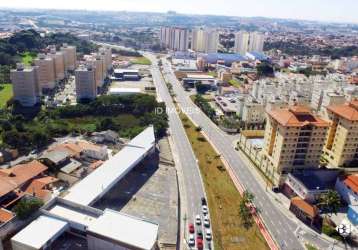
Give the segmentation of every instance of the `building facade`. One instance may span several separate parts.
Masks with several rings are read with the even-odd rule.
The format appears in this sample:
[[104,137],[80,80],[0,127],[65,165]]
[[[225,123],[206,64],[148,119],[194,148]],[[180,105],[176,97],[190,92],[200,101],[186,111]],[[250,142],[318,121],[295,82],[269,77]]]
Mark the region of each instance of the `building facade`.
[[76,90],[77,100],[86,99],[92,99],[96,98],[97,94],[96,76],[95,71],[96,69],[91,66],[93,65],[87,65],[86,67],[82,66],[77,69],[76,68],[75,74]]
[[210,53],[216,53],[218,49],[219,35],[218,31],[211,29],[207,29],[197,28],[192,30],[192,32],[191,49],[197,52]]
[[251,33],[244,31],[240,31],[235,34],[235,42],[234,49],[235,53],[240,53],[238,54],[244,55],[248,52],[256,51],[257,52],[262,52],[264,47],[265,35],[261,33],[257,32],[253,32]]
[[161,44],[167,48],[174,51],[184,51],[188,50],[189,44],[189,32],[188,30],[184,28],[172,27],[162,27],[160,32]]
[[44,54],[40,54],[37,56],[39,57],[34,60],[34,64],[39,67],[38,68],[38,75],[40,87],[43,90],[48,89],[52,89],[54,88],[56,84],[55,69],[55,65],[54,60],[50,57],[48,57]]
[[53,59],[55,72],[55,77],[56,81],[60,81],[64,79],[65,77],[65,71],[64,54],[61,52],[56,52],[56,48],[52,48],[48,54],[49,57]]
[[75,70],[76,66],[77,57],[76,48],[75,46],[69,46],[69,45],[65,43],[61,48],[61,53],[62,51],[64,55],[64,59],[65,69],[68,70],[72,71]]

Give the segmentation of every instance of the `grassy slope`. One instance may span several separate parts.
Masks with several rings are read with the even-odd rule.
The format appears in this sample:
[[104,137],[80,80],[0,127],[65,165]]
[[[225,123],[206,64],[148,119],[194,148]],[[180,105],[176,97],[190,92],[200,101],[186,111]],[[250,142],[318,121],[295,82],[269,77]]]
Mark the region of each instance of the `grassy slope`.
[[135,64],[146,65],[151,65],[151,61],[147,58],[143,56],[141,57],[139,57],[131,60],[131,62]]
[[0,84],[0,108],[4,107],[7,101],[11,98],[13,94],[12,89],[12,84]]
[[242,249],[269,249],[263,237],[255,224],[247,231],[242,225],[239,216],[239,206],[241,198],[230,177],[225,170],[222,162],[208,141],[202,139],[203,135],[199,132],[195,130],[195,126],[187,118],[184,114],[180,114],[182,121],[185,126],[186,132],[191,143],[196,156],[199,160],[199,164],[205,187],[207,193],[213,229],[215,249],[231,250]]

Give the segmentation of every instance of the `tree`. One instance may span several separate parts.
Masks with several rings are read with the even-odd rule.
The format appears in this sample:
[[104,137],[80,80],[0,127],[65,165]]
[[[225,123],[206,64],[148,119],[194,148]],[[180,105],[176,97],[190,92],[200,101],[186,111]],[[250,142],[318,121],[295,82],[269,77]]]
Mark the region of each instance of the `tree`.
[[328,191],[328,192],[321,196],[318,205],[326,211],[327,211],[331,214],[337,214],[341,206],[341,200],[339,195],[337,191],[331,190]]
[[118,130],[119,128],[119,126],[114,122],[112,118],[106,118],[102,120],[97,126],[97,130],[103,131],[104,130]]
[[17,215],[19,219],[23,220],[28,218],[40,208],[43,204],[44,203],[40,200],[36,198],[28,198],[24,197],[26,198],[21,199],[18,203],[14,208],[14,211],[16,215]]
[[243,226],[247,229],[249,229],[253,224],[252,213],[250,209],[250,205],[252,204],[254,199],[254,195],[248,191],[243,192],[243,196],[239,206],[239,213]]
[[41,148],[47,145],[47,144],[50,140],[49,136],[46,134],[42,132],[36,131],[32,136],[32,144],[37,148]]
[[272,65],[267,62],[263,62],[256,66],[258,76],[260,77],[267,76],[273,76],[274,74],[274,70]]

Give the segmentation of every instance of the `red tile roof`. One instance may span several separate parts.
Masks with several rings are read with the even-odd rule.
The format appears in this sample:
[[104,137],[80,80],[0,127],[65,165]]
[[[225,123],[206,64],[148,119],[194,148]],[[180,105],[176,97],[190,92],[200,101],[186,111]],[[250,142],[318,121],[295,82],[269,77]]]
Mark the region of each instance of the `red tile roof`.
[[355,100],[345,104],[339,105],[332,105],[327,107],[327,111],[328,110],[340,117],[344,118],[350,121],[358,121],[358,100]]
[[353,191],[357,193],[358,193],[358,175],[349,175],[345,177],[344,177],[343,181],[346,186],[347,186]]
[[306,107],[302,106],[294,106],[287,109],[279,109],[268,111],[268,114],[275,120],[283,126],[288,127],[286,126],[297,127],[302,127],[308,125],[312,125],[318,127],[328,127],[330,123],[312,114],[310,110]]
[[308,215],[312,218],[316,217],[318,215],[319,211],[317,207],[312,205],[311,205],[299,197],[295,197],[291,199],[291,204],[295,206]]
[[0,223],[4,223],[10,220],[14,217],[14,214],[10,211],[6,210],[2,208],[0,208]]

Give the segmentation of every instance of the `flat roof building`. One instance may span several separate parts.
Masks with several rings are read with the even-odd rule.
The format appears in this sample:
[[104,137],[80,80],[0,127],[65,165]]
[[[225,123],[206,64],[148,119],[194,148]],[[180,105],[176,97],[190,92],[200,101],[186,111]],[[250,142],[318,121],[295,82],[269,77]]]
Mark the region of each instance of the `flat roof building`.
[[86,66],[81,66],[75,70],[75,76],[76,90],[77,100],[86,99],[95,99],[97,95],[96,75],[95,73],[96,69],[91,66],[93,65],[88,65],[85,67]]
[[47,89],[52,89],[54,88],[56,83],[55,70],[55,64],[54,60],[50,57],[49,57],[44,54],[39,54],[37,58],[34,60],[34,64],[38,67],[39,83],[42,90]]
[[66,71],[67,70],[75,70],[76,66],[77,57],[76,48],[75,46],[69,46],[68,44],[64,43],[62,47],[60,49],[62,53],[63,51],[64,57],[64,62]]
[[54,63],[55,73],[55,77],[56,81],[60,81],[64,79],[65,77],[65,67],[64,56],[63,52],[58,52],[56,51],[56,47],[50,49],[50,51],[48,54],[49,57],[53,59]]
[[40,86],[39,81],[38,67],[26,67],[22,64],[17,64],[17,68],[10,71],[10,78],[13,85],[13,92],[14,100],[19,101],[22,106],[30,107],[35,105],[40,102],[41,90]]

